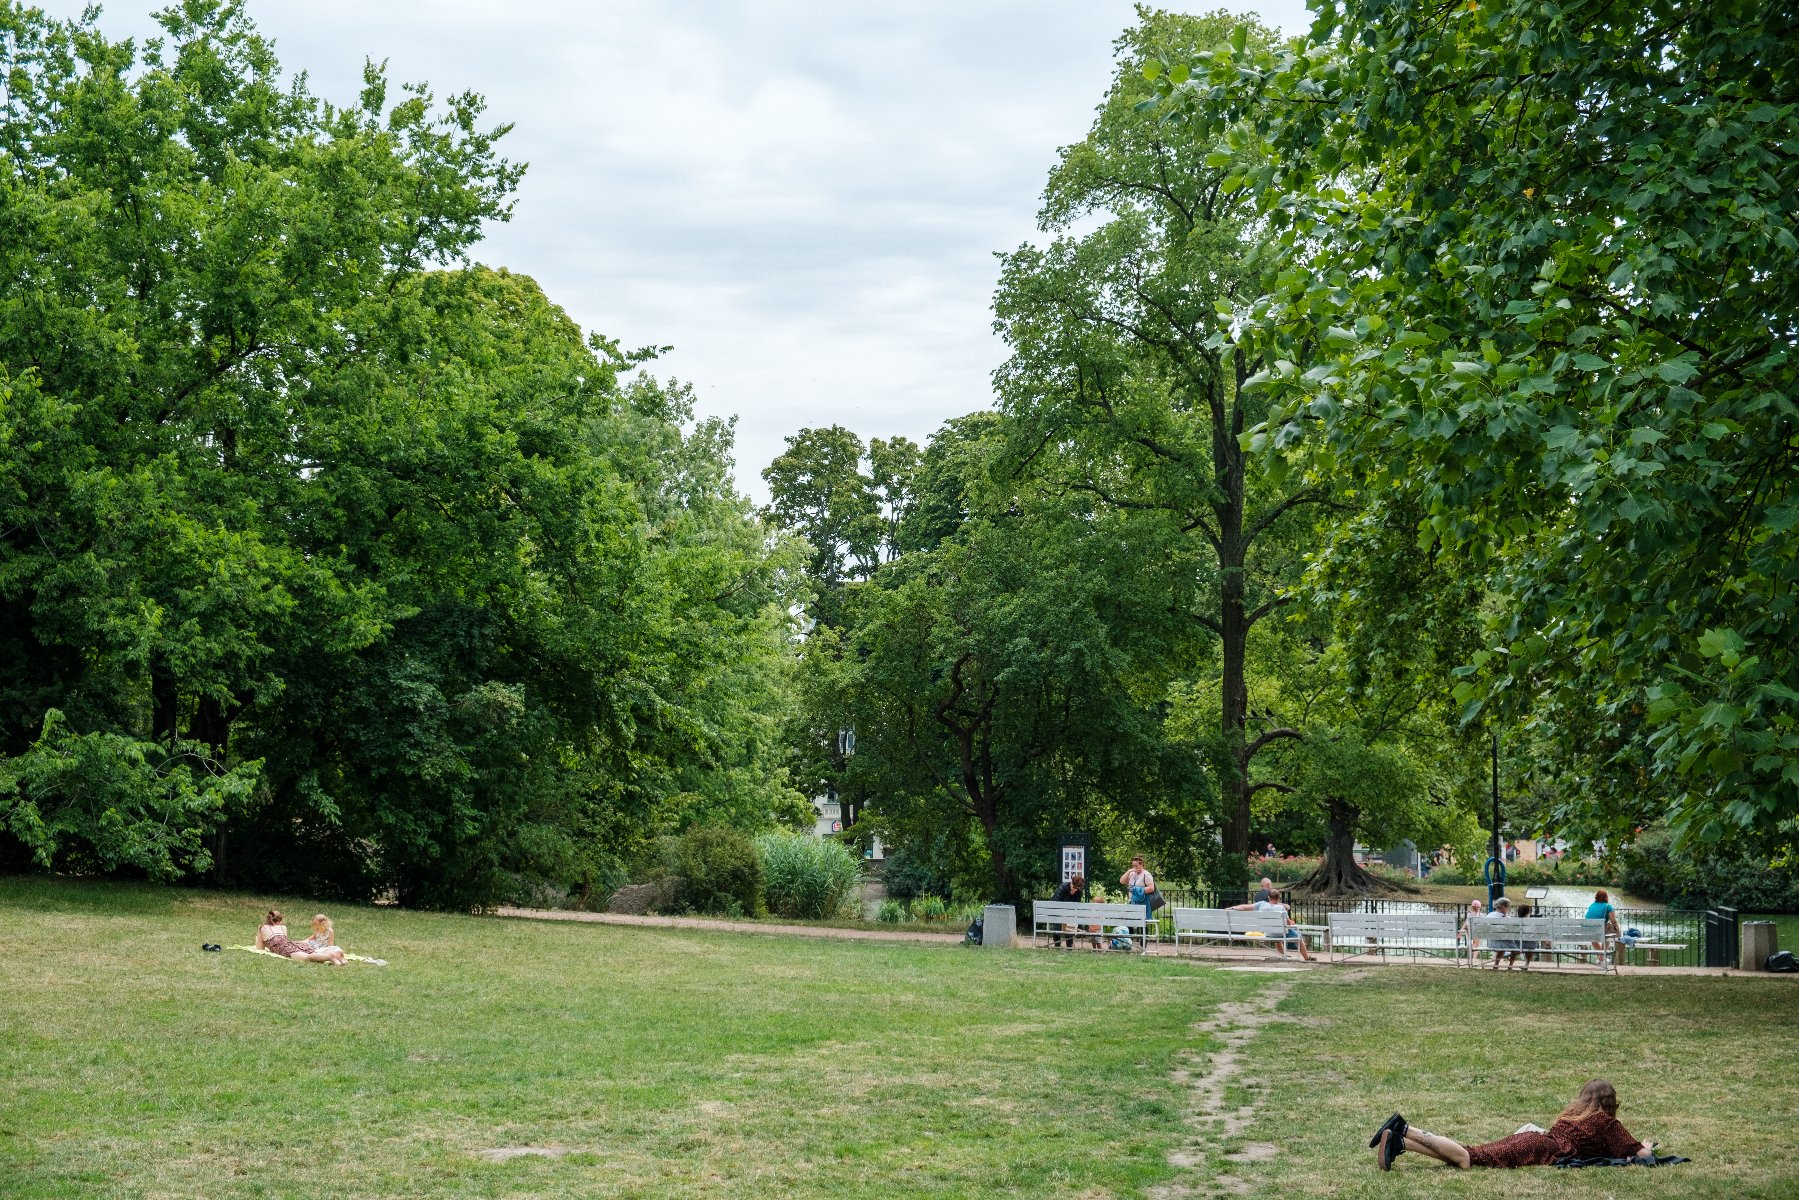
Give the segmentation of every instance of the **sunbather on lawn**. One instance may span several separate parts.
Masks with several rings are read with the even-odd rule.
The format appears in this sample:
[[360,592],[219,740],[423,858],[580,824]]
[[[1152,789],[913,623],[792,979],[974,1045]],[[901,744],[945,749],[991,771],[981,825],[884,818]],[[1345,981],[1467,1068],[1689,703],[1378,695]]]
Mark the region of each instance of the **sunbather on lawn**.
[[1563,1158],[1633,1158],[1654,1161],[1654,1143],[1636,1140],[1616,1119],[1618,1100],[1613,1086],[1607,1080],[1595,1079],[1584,1084],[1580,1092],[1546,1132],[1520,1132],[1490,1143],[1466,1146],[1448,1137],[1412,1129],[1400,1114],[1395,1114],[1379,1129],[1370,1144],[1377,1152],[1377,1167],[1390,1171],[1393,1158],[1409,1150],[1458,1168],[1481,1167],[1508,1168],[1551,1165]]
[[255,939],[255,947],[287,958],[311,962],[322,962],[340,966],[346,963],[344,951],[337,946],[326,946],[316,949],[290,939],[283,914],[272,908],[267,913]]

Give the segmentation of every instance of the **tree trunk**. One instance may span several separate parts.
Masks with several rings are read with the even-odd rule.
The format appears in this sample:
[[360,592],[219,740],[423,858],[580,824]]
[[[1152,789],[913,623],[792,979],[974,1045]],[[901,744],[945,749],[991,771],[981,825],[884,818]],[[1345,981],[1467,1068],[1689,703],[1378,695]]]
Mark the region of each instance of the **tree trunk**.
[[177,679],[165,666],[157,665],[152,667],[151,677],[152,725],[151,741],[164,744],[172,753],[178,740],[179,698]]
[[192,740],[201,742],[209,748],[213,758],[223,765],[227,754],[230,723],[223,706],[217,699],[204,697],[198,702],[194,715],[189,724],[188,737]]
[[1339,799],[1329,799],[1325,805],[1327,835],[1324,854],[1318,868],[1294,885],[1296,890],[1319,896],[1363,896],[1399,891],[1417,891],[1413,886],[1384,880],[1365,870],[1354,859],[1354,829],[1360,814],[1357,808]]
[[1245,669],[1250,622],[1247,614],[1245,566],[1248,548],[1244,538],[1245,468],[1243,454],[1232,431],[1221,418],[1224,410],[1219,395],[1213,429],[1214,475],[1222,497],[1212,508],[1218,524],[1220,581],[1221,689],[1221,731],[1230,750],[1233,777],[1227,782],[1223,848],[1226,863],[1245,864],[1248,856],[1251,819]]

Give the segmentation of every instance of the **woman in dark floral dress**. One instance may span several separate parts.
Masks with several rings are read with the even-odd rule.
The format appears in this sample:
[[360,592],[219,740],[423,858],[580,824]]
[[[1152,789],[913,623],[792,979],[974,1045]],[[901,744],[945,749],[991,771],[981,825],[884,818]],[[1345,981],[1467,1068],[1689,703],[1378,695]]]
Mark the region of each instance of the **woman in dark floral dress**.
[[1547,1132],[1522,1132],[1488,1143],[1466,1146],[1446,1137],[1410,1128],[1403,1117],[1395,1113],[1369,1143],[1377,1152],[1377,1166],[1390,1171],[1393,1158],[1408,1150],[1459,1168],[1478,1167],[1509,1168],[1550,1165],[1563,1158],[1654,1158],[1654,1143],[1637,1141],[1616,1119],[1618,1103],[1614,1087],[1605,1079],[1588,1081]]
[[341,966],[346,964],[344,951],[334,945],[317,949],[290,939],[283,914],[272,909],[267,912],[263,923],[259,928],[255,942],[256,947],[286,958],[315,962],[323,962]]

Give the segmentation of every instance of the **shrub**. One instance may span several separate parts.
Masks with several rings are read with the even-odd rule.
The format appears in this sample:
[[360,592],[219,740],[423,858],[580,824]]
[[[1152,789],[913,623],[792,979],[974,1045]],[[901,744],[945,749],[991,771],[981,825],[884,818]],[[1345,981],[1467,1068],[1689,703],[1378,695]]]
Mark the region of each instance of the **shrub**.
[[916,899],[912,902],[911,909],[914,918],[929,921],[943,920],[946,916],[948,909],[945,901],[940,896],[931,895]]
[[1668,831],[1657,828],[1645,834],[1620,854],[1622,888],[1636,896],[1668,903],[1671,907],[1697,909],[1728,906],[1746,912],[1799,912],[1799,863],[1772,864],[1743,853],[1681,853],[1673,849]]
[[862,870],[859,862],[842,844],[807,834],[768,833],[756,839],[755,848],[760,857],[768,909],[778,916],[808,919],[827,919],[855,915]]
[[925,895],[948,895],[950,891],[949,879],[915,851],[902,849],[887,851],[882,871],[882,880],[888,895],[901,899],[909,899]]
[[743,831],[725,827],[697,827],[686,832],[677,841],[674,855],[682,881],[677,902],[684,910],[732,916],[754,916],[763,912],[763,870],[755,845]]
[[878,911],[877,919],[880,923],[889,924],[898,924],[905,920],[908,914],[906,902],[900,900],[888,899],[882,902]]

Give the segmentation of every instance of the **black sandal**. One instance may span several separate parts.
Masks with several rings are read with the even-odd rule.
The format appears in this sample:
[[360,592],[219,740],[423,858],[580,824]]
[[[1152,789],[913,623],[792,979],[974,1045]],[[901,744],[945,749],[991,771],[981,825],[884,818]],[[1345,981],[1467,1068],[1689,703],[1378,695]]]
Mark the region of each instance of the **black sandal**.
[[1368,1144],[1371,1149],[1378,1145],[1381,1133],[1390,1130],[1396,1130],[1398,1138],[1402,1141],[1408,1131],[1409,1127],[1404,1117],[1396,1112],[1385,1121],[1371,1138]]
[[206,943],[201,946],[203,951],[210,952],[222,952],[222,945],[210,943]]

